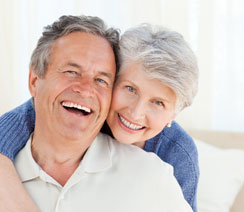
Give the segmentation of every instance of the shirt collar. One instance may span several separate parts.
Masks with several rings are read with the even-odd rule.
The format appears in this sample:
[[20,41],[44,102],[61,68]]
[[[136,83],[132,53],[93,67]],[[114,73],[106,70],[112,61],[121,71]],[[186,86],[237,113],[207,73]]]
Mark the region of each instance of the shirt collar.
[[[109,140],[112,139],[107,135],[100,133],[99,133],[90,146],[84,156],[82,162],[81,160],[81,165],[87,173],[94,173],[103,171],[112,166],[112,155],[109,144]],[[36,162],[34,160],[31,151],[31,147],[32,135],[31,135],[25,146],[17,155],[14,163],[17,170],[19,174],[21,181],[24,182],[30,180],[31,180],[40,176],[40,168]]]
[[110,144],[110,140],[112,140],[112,138],[108,137],[110,136],[100,133],[98,135],[92,143],[88,150],[87,151],[83,159],[82,163],[84,167],[85,172],[90,173],[100,172],[103,171],[112,166],[112,156]]
[[40,168],[39,167],[32,157],[31,148],[32,135],[31,135],[25,146],[16,156],[14,164],[21,180],[23,182],[39,177]]

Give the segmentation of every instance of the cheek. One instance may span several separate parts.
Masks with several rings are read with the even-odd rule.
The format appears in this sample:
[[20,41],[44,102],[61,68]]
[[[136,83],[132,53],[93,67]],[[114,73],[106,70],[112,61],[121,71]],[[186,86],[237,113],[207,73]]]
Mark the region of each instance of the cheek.
[[65,80],[60,77],[47,76],[41,81],[43,82],[41,82],[39,87],[42,89],[46,91],[49,90],[54,91],[59,90],[63,87],[64,87],[65,84],[68,84]]
[[123,95],[121,91],[120,90],[120,89],[115,88],[113,92],[111,104],[111,106],[110,110],[112,111],[116,111],[120,109],[124,104]]
[[149,116],[148,117],[148,121],[149,119],[151,129],[153,129],[159,133],[167,124],[169,122],[170,122],[171,113],[163,111],[153,111],[152,113],[152,110]]
[[77,84],[77,82],[71,79],[67,78],[62,75],[61,75],[54,77],[50,78],[47,84],[46,83],[47,87],[51,93],[50,97],[53,99],[55,99],[59,97],[60,96],[69,94],[72,90]]
[[69,87],[73,87],[72,86],[74,83],[75,82],[71,80],[64,77],[58,76],[60,77],[55,78],[50,80],[49,84],[51,84],[53,90],[55,90],[57,92],[61,92]]
[[53,93],[52,88],[49,84],[48,80],[44,79],[40,80],[39,81],[36,88],[36,95],[35,97],[36,101],[41,100],[39,101],[44,101],[44,99],[49,98],[52,93]]
[[102,105],[105,105],[103,106],[107,109],[105,110],[109,110],[111,102],[112,96],[112,91],[111,89],[107,90],[102,89],[98,89],[97,91],[97,95]]

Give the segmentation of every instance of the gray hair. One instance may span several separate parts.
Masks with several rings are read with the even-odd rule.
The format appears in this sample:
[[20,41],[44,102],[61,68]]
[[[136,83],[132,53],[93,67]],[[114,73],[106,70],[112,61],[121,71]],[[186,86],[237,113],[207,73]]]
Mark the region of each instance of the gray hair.
[[38,41],[37,45],[32,54],[30,63],[30,67],[36,72],[39,77],[44,77],[48,66],[50,62],[51,51],[53,43],[59,38],[63,36],[67,35],[73,32],[84,32],[99,36],[107,40],[110,44],[114,52],[116,64],[118,70],[118,46],[120,34],[118,30],[113,28],[107,28],[103,20],[97,17],[87,16],[61,16],[58,21],[55,22],[51,25],[45,26],[42,35]]
[[176,107],[175,109],[177,113],[184,108],[191,105],[194,98],[197,92],[198,82],[198,68],[196,58],[193,52],[180,33],[158,26],[153,27],[147,23],[142,25],[128,30],[121,36],[119,59],[122,67],[131,62],[138,61],[142,64],[143,69],[147,74],[150,77],[158,79],[167,86],[173,90],[177,98]]

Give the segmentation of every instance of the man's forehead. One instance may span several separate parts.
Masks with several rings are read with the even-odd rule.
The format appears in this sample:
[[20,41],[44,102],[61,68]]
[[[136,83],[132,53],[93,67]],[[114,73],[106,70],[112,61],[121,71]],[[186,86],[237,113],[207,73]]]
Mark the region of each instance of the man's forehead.
[[54,43],[55,45],[60,44],[58,45],[64,44],[68,42],[86,43],[93,42],[93,43],[98,42],[102,43],[102,42],[107,45],[108,45],[112,48],[108,40],[105,38],[99,35],[87,32],[77,31],[75,31],[68,34],[63,35],[57,38]]
[[97,53],[98,51],[102,49],[102,50],[105,55],[108,51],[113,53],[111,54],[115,57],[113,49],[109,41],[104,38],[100,36],[85,32],[73,32],[66,35],[62,36],[55,40],[52,46],[53,50],[54,49],[65,47],[67,51],[67,49],[72,49],[87,52],[87,48],[94,50],[93,53]]
[[83,70],[87,70],[90,68],[96,68],[100,73],[109,77],[113,75],[114,76],[116,72],[115,56],[112,48],[109,42],[105,39],[99,36],[88,33],[80,32],[73,32],[69,34],[61,37],[56,40],[52,48],[50,58],[50,65],[55,64],[60,68],[69,66],[75,68]]

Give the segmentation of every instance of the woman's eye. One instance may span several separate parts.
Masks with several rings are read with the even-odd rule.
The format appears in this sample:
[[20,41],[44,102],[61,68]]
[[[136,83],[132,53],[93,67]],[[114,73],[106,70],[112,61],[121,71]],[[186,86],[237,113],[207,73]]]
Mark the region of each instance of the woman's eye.
[[126,86],[126,87],[130,93],[131,92],[134,93],[135,91],[135,89],[134,88],[130,86]]

